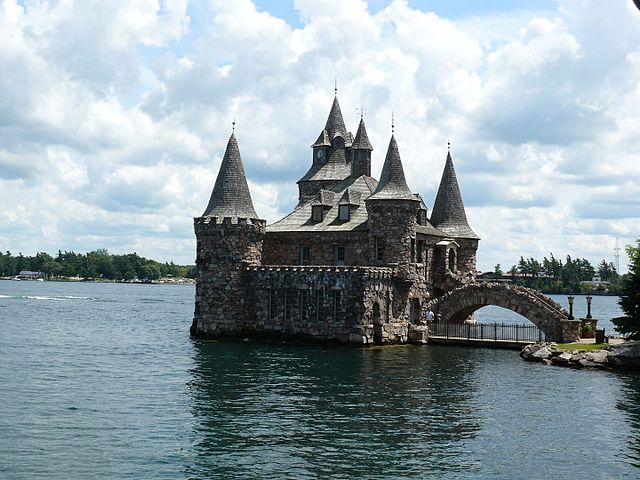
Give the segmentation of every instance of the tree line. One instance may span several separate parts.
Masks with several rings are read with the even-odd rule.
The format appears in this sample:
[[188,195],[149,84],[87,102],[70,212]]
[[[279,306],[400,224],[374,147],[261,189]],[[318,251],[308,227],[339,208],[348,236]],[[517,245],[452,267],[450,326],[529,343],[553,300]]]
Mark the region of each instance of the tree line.
[[[586,258],[573,258],[568,254],[563,261],[550,254],[549,258],[545,257],[540,261],[534,258],[525,259],[522,255],[519,262],[508,270],[508,275],[515,284],[537,289],[546,293],[570,293],[591,292],[595,290],[615,292],[619,289],[620,277],[613,263],[602,260],[595,268]],[[495,266],[493,275],[497,277],[505,276],[500,264]],[[609,282],[609,285],[591,283],[594,276],[599,276],[602,282]]]
[[182,277],[195,278],[197,273],[195,265],[177,265],[172,262],[162,263],[142,257],[135,253],[120,255],[111,254],[105,249],[99,249],[85,254],[59,250],[55,257],[43,252],[38,252],[35,256],[13,255],[9,250],[4,254],[0,252],[0,276],[5,277],[16,276],[23,270],[41,272],[48,278],[57,277],[79,277],[89,279],[101,278],[111,280],[156,280],[163,277]]

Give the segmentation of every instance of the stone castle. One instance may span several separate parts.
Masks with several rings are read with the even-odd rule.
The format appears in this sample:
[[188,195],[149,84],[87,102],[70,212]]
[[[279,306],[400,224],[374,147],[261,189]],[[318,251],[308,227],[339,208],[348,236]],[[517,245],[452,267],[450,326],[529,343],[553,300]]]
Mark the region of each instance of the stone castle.
[[299,201],[293,212],[269,226],[255,213],[235,134],[231,135],[208,205],[202,216],[194,219],[197,242],[197,277],[195,311],[191,334],[200,338],[240,337],[284,337],[361,344],[426,342],[428,333],[422,314],[425,304],[456,288],[474,281],[476,269],[476,253],[479,239],[468,223],[450,151],[447,155],[439,188],[430,214],[421,196],[412,192],[406,181],[398,145],[392,133],[379,181],[371,176],[372,147],[362,117],[354,137],[346,128],[336,95],[325,125],[312,147],[312,160],[309,170],[298,182]]

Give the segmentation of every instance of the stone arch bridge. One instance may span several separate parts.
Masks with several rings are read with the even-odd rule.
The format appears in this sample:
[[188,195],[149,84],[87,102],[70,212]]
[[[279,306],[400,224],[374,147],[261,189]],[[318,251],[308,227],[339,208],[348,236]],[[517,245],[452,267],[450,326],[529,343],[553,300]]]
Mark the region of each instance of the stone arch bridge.
[[569,319],[569,314],[556,302],[535,290],[524,287],[494,283],[471,283],[450,291],[428,303],[426,307],[432,309],[439,321],[447,323],[461,323],[478,309],[491,305],[502,307],[513,311],[527,318],[544,332],[547,340],[566,343],[575,341],[579,338],[580,326],[580,320]]

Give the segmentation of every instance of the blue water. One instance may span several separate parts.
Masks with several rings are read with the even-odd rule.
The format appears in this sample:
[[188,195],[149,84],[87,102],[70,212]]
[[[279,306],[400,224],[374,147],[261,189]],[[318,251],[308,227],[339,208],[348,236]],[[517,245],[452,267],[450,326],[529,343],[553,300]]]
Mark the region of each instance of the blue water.
[[194,342],[187,336],[193,309],[194,287],[184,286],[50,283],[0,281],[0,479],[54,478],[196,479],[203,478],[472,478],[495,479],[528,478],[640,478],[640,376],[598,371],[577,371],[525,363],[513,352],[438,346],[368,349]]

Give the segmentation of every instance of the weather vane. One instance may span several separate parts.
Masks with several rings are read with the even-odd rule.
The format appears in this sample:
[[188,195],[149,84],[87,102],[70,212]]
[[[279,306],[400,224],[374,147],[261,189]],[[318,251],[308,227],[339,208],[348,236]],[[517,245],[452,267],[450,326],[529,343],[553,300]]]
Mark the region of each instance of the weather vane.
[[394,112],[392,112],[392,121],[391,125],[392,131],[392,136],[394,133],[395,129]]
[[236,122],[235,117],[232,122],[232,132],[235,132],[235,128]]

